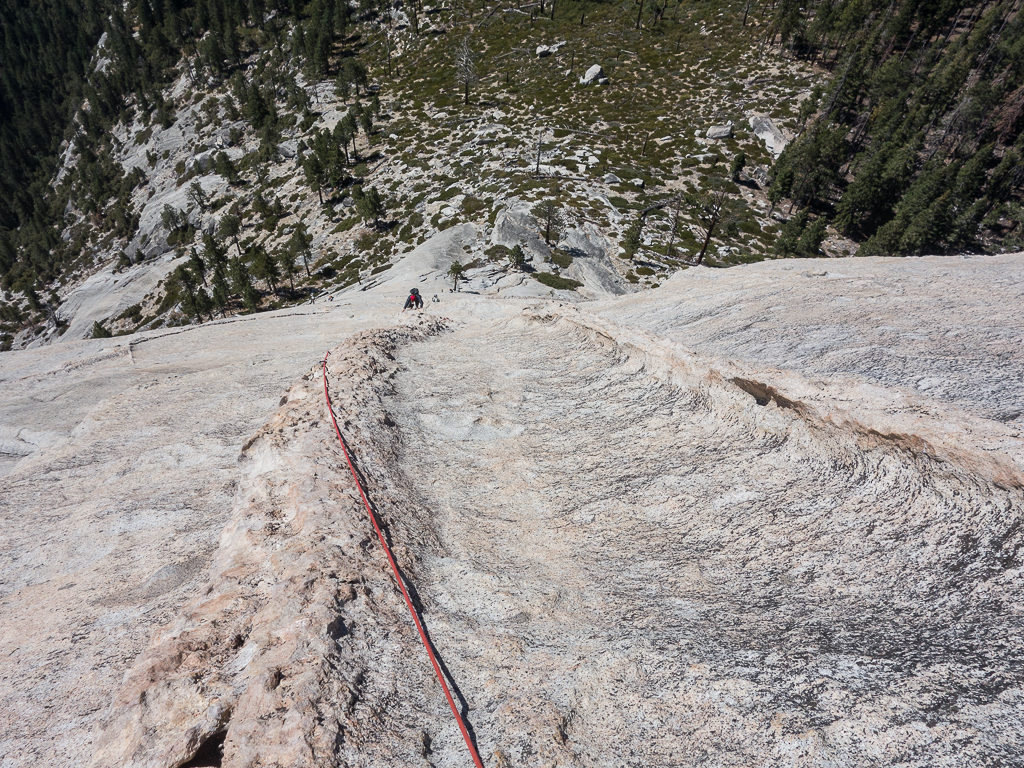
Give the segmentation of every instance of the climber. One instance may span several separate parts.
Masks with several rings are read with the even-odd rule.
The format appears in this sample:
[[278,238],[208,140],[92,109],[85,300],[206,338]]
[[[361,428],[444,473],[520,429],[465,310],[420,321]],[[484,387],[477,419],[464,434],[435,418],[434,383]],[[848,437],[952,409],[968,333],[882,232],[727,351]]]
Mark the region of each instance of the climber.
[[412,308],[417,309],[422,309],[423,305],[423,301],[417,288],[413,288],[410,293],[404,305],[403,310]]

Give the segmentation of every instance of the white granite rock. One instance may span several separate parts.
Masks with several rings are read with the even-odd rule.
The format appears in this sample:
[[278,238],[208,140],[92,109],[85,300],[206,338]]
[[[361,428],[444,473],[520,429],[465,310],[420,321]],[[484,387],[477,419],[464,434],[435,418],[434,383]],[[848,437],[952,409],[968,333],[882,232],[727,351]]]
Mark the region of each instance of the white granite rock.
[[[319,362],[330,345],[330,386],[339,419],[441,657],[462,697],[482,754],[497,764],[572,764],[868,766],[1013,765],[1022,725],[1020,672],[1024,478],[1024,256],[777,261],[729,269],[688,269],[653,291],[582,305],[446,292],[445,265],[484,246],[468,224],[426,242],[364,292],[359,285],[328,303],[117,339],[70,342],[0,355],[0,439],[19,456],[3,462],[0,484],[6,531],[0,542],[0,732],[10,765],[181,766],[202,746],[224,742],[220,765],[421,765],[425,743],[436,766],[467,763],[463,745],[356,496],[323,404]],[[558,245],[576,255],[566,275],[604,257],[601,232],[571,228]],[[421,315],[399,314],[402,296],[413,284],[441,298]],[[506,213],[502,237],[523,234],[530,222]]]
[[792,136],[786,135],[770,117],[763,115],[751,115],[749,119],[751,129],[757,137],[763,141],[766,147],[773,156],[778,157],[788,144]]
[[579,81],[581,85],[590,85],[596,83],[599,79],[604,77],[604,73],[602,67],[598,64],[594,64],[586,70],[586,72],[581,76]]
[[721,125],[714,125],[709,127],[706,132],[706,138],[716,140],[725,139],[731,137],[733,132],[733,125],[730,121]]

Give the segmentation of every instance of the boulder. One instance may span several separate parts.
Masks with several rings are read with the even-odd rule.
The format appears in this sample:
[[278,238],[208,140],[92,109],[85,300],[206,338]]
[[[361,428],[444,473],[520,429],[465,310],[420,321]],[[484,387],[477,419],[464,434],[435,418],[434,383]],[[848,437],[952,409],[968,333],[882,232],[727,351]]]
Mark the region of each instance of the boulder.
[[536,49],[536,54],[539,58],[543,58],[552,55],[553,51],[551,46],[545,45],[539,45]]
[[604,77],[603,69],[598,63],[590,67],[580,79],[580,85],[590,85],[595,83]]
[[706,136],[709,139],[717,139],[715,140],[725,139],[731,137],[733,132],[733,126],[732,122],[728,122],[721,125],[713,125],[707,129]]
[[619,184],[623,180],[613,173],[607,173],[603,178],[604,183],[609,184]]
[[767,149],[774,157],[778,157],[789,142],[790,138],[786,136],[770,117],[756,114],[749,117],[750,126],[755,135],[765,143]]

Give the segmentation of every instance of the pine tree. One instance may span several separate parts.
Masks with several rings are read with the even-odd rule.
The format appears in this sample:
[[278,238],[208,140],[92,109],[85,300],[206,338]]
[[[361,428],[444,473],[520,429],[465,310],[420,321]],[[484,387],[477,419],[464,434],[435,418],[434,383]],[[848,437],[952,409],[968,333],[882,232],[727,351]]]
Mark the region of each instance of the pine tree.
[[372,109],[368,106],[363,106],[358,112],[358,118],[360,126],[367,140],[368,145],[370,142],[373,123]]
[[238,254],[240,257],[242,252],[238,240],[238,235],[241,229],[241,219],[234,213],[229,212],[222,217],[218,223],[217,229],[220,236],[231,238],[236,248]]
[[460,262],[453,262],[450,266],[447,274],[453,278],[453,289],[458,292],[458,282],[464,278],[465,268]]
[[736,205],[724,183],[716,181],[710,189],[691,194],[689,200],[691,208],[703,237],[701,248],[694,263],[698,265],[702,263],[709,249],[714,236],[724,231],[730,231],[734,228],[737,215]]
[[559,192],[553,188],[549,192],[549,197],[535,207],[532,211],[540,224],[545,243],[550,246],[553,240],[557,241],[564,224],[564,218],[555,198]]
[[238,174],[235,166],[228,155],[225,151],[220,151],[215,155],[214,162],[214,169],[216,173],[222,176],[227,180],[229,184],[234,185],[238,182]]
[[280,271],[278,263],[272,254],[263,245],[256,245],[250,251],[249,257],[252,265],[252,271],[254,276],[265,281],[272,293],[277,294],[277,284],[280,278]]
[[250,311],[254,311],[259,308],[261,296],[253,284],[249,271],[243,260],[238,257],[233,257],[229,263],[230,275],[234,293],[240,295],[244,306]]
[[373,227],[379,228],[381,218],[385,215],[386,211],[384,202],[377,190],[371,187],[364,189],[358,186],[353,191],[357,211],[364,220],[372,221]]
[[175,290],[185,293],[182,297],[182,307],[188,315],[196,317],[200,322],[204,321],[202,315],[206,302],[201,299],[195,277],[185,265],[179,265],[173,273]]
[[799,244],[808,222],[809,216],[806,211],[801,210],[789,219],[782,227],[773,249],[776,254],[783,257],[791,257],[799,254]]
[[194,247],[190,249],[190,254],[188,263],[188,267],[192,274],[199,283],[206,286],[206,277],[207,265],[203,259],[199,254]]
[[628,259],[633,259],[638,252],[642,245],[642,234],[645,223],[645,216],[641,213],[630,225],[626,230],[623,237],[623,243],[624,257]]
[[277,254],[273,258],[280,266],[288,280],[289,284],[289,290],[293,295],[295,291],[294,278],[296,267],[296,253],[286,246],[278,250]]
[[312,237],[307,231],[304,223],[300,222],[293,231],[288,243],[288,247],[296,256],[301,257],[307,278],[311,277],[309,265],[310,246],[312,242]]
[[746,164],[747,159],[745,153],[741,151],[734,156],[730,166],[730,178],[734,183],[738,183],[740,180],[740,176]]
[[524,269],[526,262],[526,257],[521,245],[517,244],[510,249],[508,258],[510,267],[515,270],[520,271]]
[[819,217],[807,226],[802,232],[796,245],[796,251],[799,256],[806,258],[818,257],[821,253],[820,249],[826,233],[826,220]]
[[323,186],[325,179],[325,170],[319,155],[315,151],[307,154],[302,161],[302,167],[307,183],[317,192],[320,205],[324,204],[323,191]]

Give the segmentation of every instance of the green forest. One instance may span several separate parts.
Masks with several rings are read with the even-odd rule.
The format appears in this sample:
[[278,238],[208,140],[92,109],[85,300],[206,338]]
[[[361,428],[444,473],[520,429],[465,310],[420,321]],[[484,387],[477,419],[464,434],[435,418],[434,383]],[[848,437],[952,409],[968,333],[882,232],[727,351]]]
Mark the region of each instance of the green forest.
[[[162,93],[182,57],[216,81],[234,74],[247,114],[257,129],[272,135],[276,117],[258,89],[245,84],[239,65],[261,45],[275,45],[288,38],[290,51],[313,76],[325,75],[331,43],[347,32],[354,15],[348,3],[340,0],[287,1],[239,0],[131,0],[126,7],[108,0],[43,0],[26,5],[12,0],[2,0],[4,32],[0,57],[0,209],[0,274],[4,288],[25,294],[29,312],[52,311],[57,299],[40,296],[80,256],[78,241],[65,242],[60,236],[68,198],[94,214],[102,211],[116,234],[125,234],[133,225],[127,199],[138,180],[109,163],[106,132],[118,121],[130,121],[137,113],[145,121],[169,124],[173,114]],[[63,141],[72,141],[80,155],[77,191],[68,183],[52,186]],[[3,306],[1,320],[16,324],[23,314],[11,305]],[[369,3],[359,13],[373,15],[377,4]]]
[[1024,15],[1017,0],[982,2],[972,5],[951,2],[845,0],[806,3],[780,0],[767,38],[786,47],[793,55],[827,68],[832,79],[815,94],[804,130],[777,161],[770,193],[773,203],[789,199],[797,212],[776,247],[781,254],[791,253],[804,228],[820,217],[861,244],[860,255],[915,254],[985,250],[1021,228],[1024,179]]

